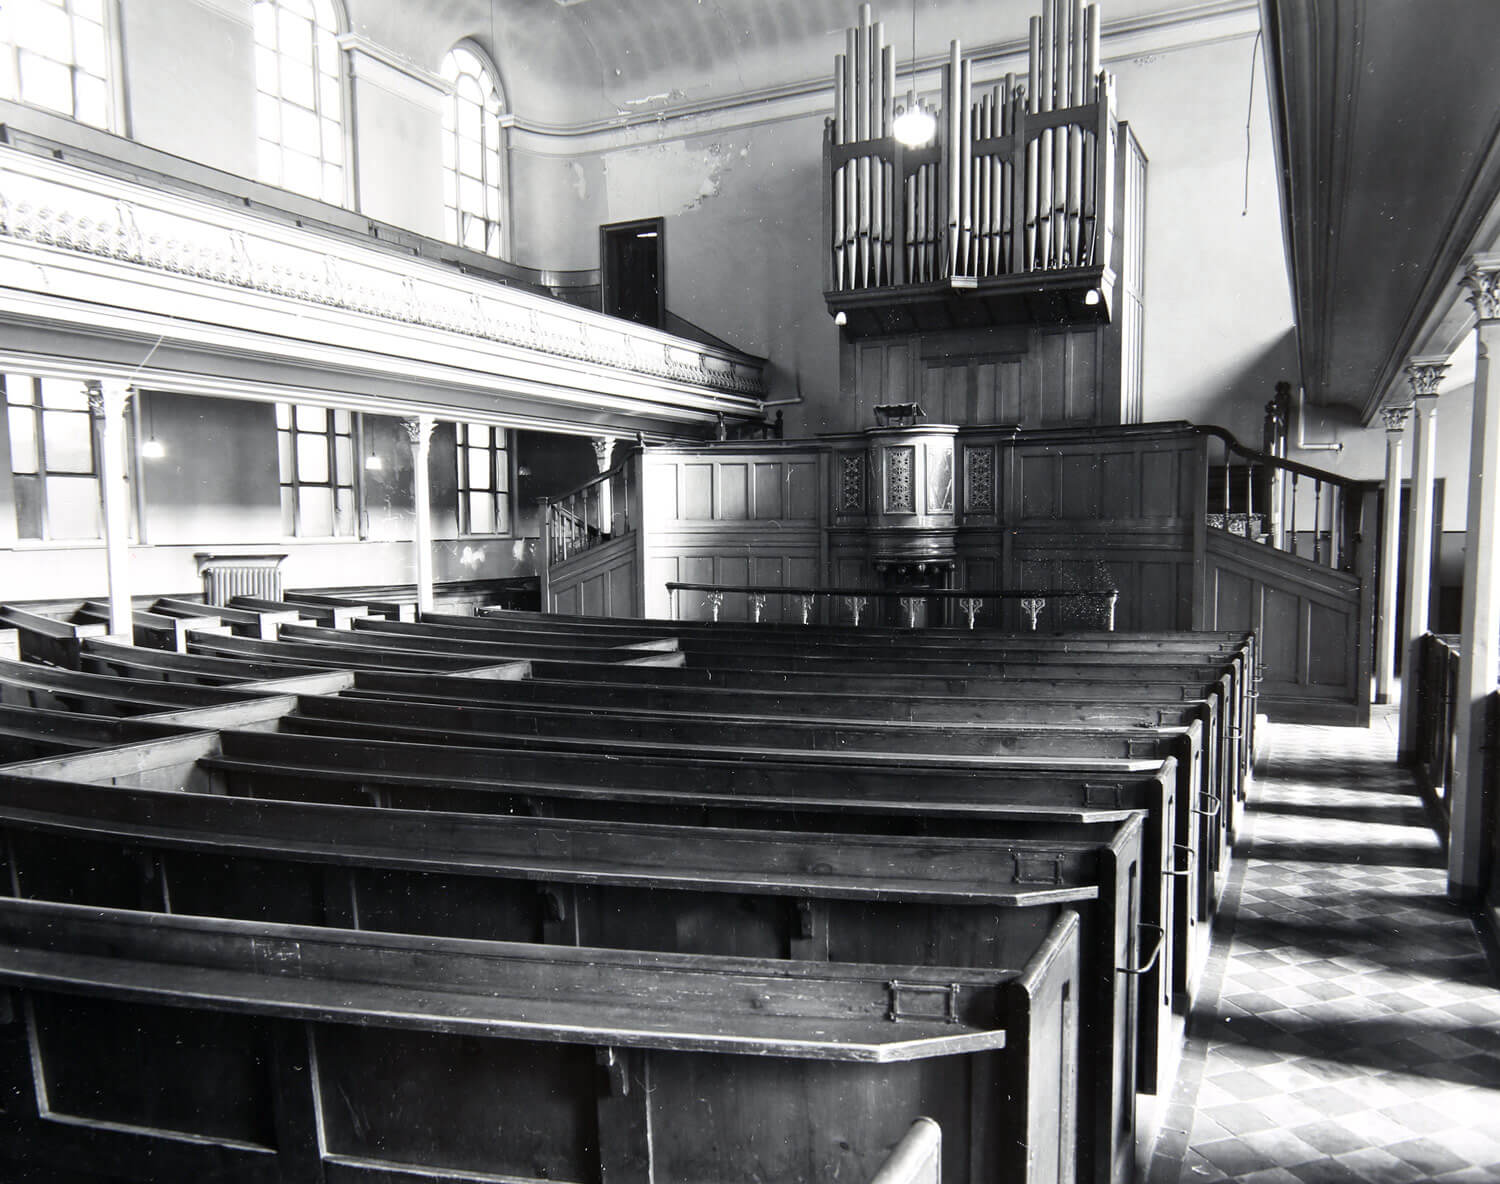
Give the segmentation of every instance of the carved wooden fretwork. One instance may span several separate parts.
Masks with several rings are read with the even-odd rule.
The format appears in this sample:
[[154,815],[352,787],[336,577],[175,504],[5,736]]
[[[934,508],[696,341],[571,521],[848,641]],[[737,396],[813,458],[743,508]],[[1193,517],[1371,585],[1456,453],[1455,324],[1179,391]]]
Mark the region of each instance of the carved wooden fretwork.
[[991,514],[995,512],[994,479],[995,452],[992,446],[967,447],[963,450],[965,478],[964,510],[967,514]]
[[866,454],[862,452],[848,452],[839,454],[839,488],[838,511],[842,513],[864,513],[866,500],[865,478],[866,466]]
[[893,447],[886,449],[885,507],[887,512],[916,513],[913,473],[915,461],[915,448],[909,447]]

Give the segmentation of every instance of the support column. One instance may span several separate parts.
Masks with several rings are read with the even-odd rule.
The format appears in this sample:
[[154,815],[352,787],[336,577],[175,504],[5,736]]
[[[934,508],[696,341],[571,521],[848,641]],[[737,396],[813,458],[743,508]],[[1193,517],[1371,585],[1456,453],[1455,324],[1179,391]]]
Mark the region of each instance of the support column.
[[1500,652],[1500,591],[1496,560],[1496,537],[1500,522],[1500,377],[1491,366],[1492,357],[1500,348],[1500,254],[1473,257],[1464,279],[1477,314],[1476,351],[1462,620],[1462,645],[1455,705],[1455,742],[1454,782],[1450,797],[1449,896],[1470,903],[1480,894],[1484,855],[1483,810],[1487,697],[1495,690]]
[[1445,357],[1419,357],[1411,359],[1406,371],[1413,395],[1412,477],[1404,584],[1405,588],[1405,643],[1398,750],[1398,761],[1409,763],[1417,749],[1417,694],[1420,638],[1428,631],[1430,612],[1430,578],[1433,526],[1438,388],[1449,366]]
[[432,612],[433,606],[432,538],[429,467],[430,440],[436,421],[430,414],[403,418],[402,423],[412,447],[413,461],[413,496],[415,527],[416,582],[419,613]]
[[[598,511],[599,515],[599,528],[602,534],[613,535],[613,511],[611,490],[608,482],[603,482],[599,487]],[[591,442],[595,453],[598,472],[603,475],[610,467],[615,439],[609,436],[591,437]]]
[[1376,703],[1389,703],[1394,679],[1394,663],[1397,640],[1397,596],[1399,585],[1400,506],[1402,471],[1402,439],[1409,407],[1387,407],[1382,411],[1386,432],[1385,494],[1379,579],[1380,593],[1377,629],[1376,674]]
[[85,386],[95,429],[96,451],[102,512],[108,588],[110,634],[133,640],[132,603],[129,576],[129,512],[124,465],[125,461],[126,421],[129,387],[118,381],[89,381]]

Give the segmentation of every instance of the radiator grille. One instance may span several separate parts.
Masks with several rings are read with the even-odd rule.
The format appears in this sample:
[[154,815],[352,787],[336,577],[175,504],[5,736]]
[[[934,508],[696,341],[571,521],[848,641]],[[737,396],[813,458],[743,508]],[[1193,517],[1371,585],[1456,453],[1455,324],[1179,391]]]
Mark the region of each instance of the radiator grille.
[[196,557],[203,584],[203,597],[206,604],[220,606],[227,605],[233,597],[244,596],[270,600],[281,600],[283,589],[281,567],[286,555],[262,555],[218,556],[201,554]]

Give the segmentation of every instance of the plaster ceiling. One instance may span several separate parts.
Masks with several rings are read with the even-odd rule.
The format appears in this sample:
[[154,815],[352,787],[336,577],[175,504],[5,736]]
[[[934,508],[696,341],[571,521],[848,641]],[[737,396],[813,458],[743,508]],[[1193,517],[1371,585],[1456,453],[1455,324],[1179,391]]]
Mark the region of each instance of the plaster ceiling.
[[1449,352],[1461,339],[1468,319],[1454,280],[1467,254],[1493,247],[1500,169],[1500,2],[1473,0],[1262,0],[1284,190],[1283,195],[1305,390],[1317,402],[1348,405],[1369,420],[1383,400],[1405,402],[1402,370],[1411,355]]
[[[709,101],[832,77],[833,56],[843,48],[843,30],[858,21],[859,0],[578,0],[568,4],[548,0],[346,0],[353,30],[432,70],[455,40],[469,35],[488,50],[498,66],[511,108],[524,120],[538,126],[575,127],[619,118],[622,114]],[[1029,16],[1041,10],[1041,0],[917,0],[917,57],[939,56],[955,36],[971,47],[1024,41]],[[1245,6],[1225,0],[1101,0],[1106,32],[1157,16]],[[912,8],[908,0],[873,4],[900,63],[910,61]]]

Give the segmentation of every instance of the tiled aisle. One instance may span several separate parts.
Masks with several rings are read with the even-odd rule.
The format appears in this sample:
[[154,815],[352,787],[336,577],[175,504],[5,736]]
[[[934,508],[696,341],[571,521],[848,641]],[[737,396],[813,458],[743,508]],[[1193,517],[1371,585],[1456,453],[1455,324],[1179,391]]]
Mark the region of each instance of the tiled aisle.
[[1151,1184],[1232,1180],[1266,1184],[1319,1184],[1324,1181],[1500,1183],[1500,997],[1468,919],[1446,902],[1443,855],[1408,777],[1394,766],[1394,721],[1387,714],[1369,730],[1271,725],[1269,764],[1257,781],[1202,992],[1192,1020],[1179,1086],[1168,1109],[1150,1176]]

